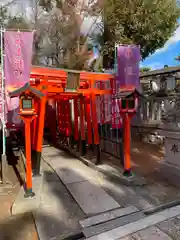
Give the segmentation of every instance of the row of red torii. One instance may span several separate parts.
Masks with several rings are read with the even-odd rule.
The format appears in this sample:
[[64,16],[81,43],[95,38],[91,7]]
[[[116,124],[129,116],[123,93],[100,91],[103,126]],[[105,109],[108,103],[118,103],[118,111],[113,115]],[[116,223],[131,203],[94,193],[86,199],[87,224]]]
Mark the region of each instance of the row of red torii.
[[[31,80],[21,88],[10,93],[10,97],[15,97],[19,96],[20,102],[20,116],[25,124],[25,139],[26,161],[26,188],[25,197],[34,196],[32,189],[32,168],[34,175],[40,175],[40,164],[44,133],[44,128],[49,128],[52,144],[57,144],[57,127],[61,137],[61,144],[64,139],[68,140],[68,144],[81,146],[82,154],[84,154],[87,143],[91,148],[93,145],[96,150],[97,163],[100,159],[100,142],[98,128],[96,97],[103,95],[112,95],[113,91],[112,90],[115,79],[113,75],[105,73],[97,73],[57,69],[37,67],[33,67],[31,73]],[[130,154],[130,124],[131,118],[135,115],[140,94],[136,89],[127,87],[122,90],[116,90],[116,94],[113,94],[113,98],[120,99],[119,103],[120,113],[123,119],[124,139],[124,174],[128,176],[131,175]],[[97,88],[96,82],[102,82],[100,83],[110,82],[110,89],[103,89]]]

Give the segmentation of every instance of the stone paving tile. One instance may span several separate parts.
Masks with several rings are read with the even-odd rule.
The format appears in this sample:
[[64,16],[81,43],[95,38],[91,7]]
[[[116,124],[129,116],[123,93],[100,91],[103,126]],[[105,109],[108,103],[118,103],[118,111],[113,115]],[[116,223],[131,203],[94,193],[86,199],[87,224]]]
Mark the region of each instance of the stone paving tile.
[[77,167],[76,169],[66,168],[61,168],[63,169],[59,168],[61,169],[57,169],[57,173],[61,178],[61,180],[65,183],[63,184],[68,184],[73,183],[80,182],[88,180],[87,177],[82,176],[81,171],[78,171]]
[[118,239],[120,240],[172,240],[172,238],[171,238],[166,234],[156,227],[152,227],[145,229],[134,234],[130,236],[123,238]]
[[153,205],[146,199],[139,195],[133,190],[131,188],[115,182],[107,180],[108,179],[103,179],[100,183],[101,187],[119,203],[122,207],[126,207],[130,205],[133,205],[137,207],[138,209],[143,210],[153,207]]
[[81,227],[78,221],[84,219],[84,214],[78,205],[67,190],[59,178],[54,177],[58,175],[45,163],[43,164],[44,176],[44,182],[41,197],[41,202],[40,207],[38,212],[34,215],[39,236],[41,240],[59,239],[60,236],[67,233],[73,232],[77,230]]
[[180,238],[180,219],[176,218],[171,218],[173,219],[170,219],[161,223],[160,223],[157,225],[160,229],[166,233],[174,239],[175,239],[179,240]]
[[[44,148],[43,152],[44,151],[47,152],[44,157],[47,162],[49,162],[56,171],[59,176],[63,178],[61,179],[66,182],[66,183],[74,181],[80,181],[84,179],[87,179],[97,185],[104,189],[111,197],[115,199],[115,200],[120,206],[125,207],[132,205],[136,206],[138,209],[142,210],[147,209],[153,207],[153,206],[150,201],[134,191],[134,189],[133,189],[113,180],[108,178],[105,175],[86,166],[80,161],[79,160],[60,150],[55,149],[55,153],[59,151],[61,151],[59,155],[55,158],[51,158],[48,154],[48,150]],[[78,176],[74,177],[74,179],[67,178],[67,174],[64,173],[66,173],[73,172],[71,171],[76,171]],[[64,155],[69,157],[67,158],[66,156],[66,161],[63,161],[64,157]],[[53,154],[53,148],[51,148],[51,154]]]
[[66,185],[68,189],[73,196],[75,198],[79,205],[85,213],[90,215],[92,214],[96,214],[120,207],[120,205],[108,194],[101,188],[98,186],[88,181],[83,181],[85,182],[80,182],[68,184]]

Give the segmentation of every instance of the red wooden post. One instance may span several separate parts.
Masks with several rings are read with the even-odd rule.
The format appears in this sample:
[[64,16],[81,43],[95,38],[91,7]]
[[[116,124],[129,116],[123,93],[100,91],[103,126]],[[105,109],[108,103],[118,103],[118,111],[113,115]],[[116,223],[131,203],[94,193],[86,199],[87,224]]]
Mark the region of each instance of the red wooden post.
[[56,102],[54,99],[53,110],[53,116],[51,116],[52,118],[52,131],[53,143],[56,144],[57,132],[57,123],[56,108]]
[[[100,97],[100,120],[102,125],[106,124],[105,123],[105,97],[106,96],[102,95]],[[100,82],[100,88],[101,90],[105,89],[104,84],[101,80]]]
[[85,129],[85,115],[84,106],[85,108],[84,103],[84,99],[82,96],[80,99],[80,123],[81,139],[81,145],[82,155],[85,155],[86,151],[86,144]]
[[57,128],[56,123],[56,102],[55,100],[51,100],[50,99],[49,104],[51,108],[50,113],[49,111],[50,116],[48,116],[49,118],[50,129],[51,139],[54,144],[56,143],[56,126]]
[[25,117],[21,116],[21,117],[25,124],[25,143],[26,161],[26,178],[25,195],[23,196],[28,197],[32,197],[36,194],[32,191],[32,169],[31,152],[31,130],[30,128],[32,120],[37,116],[27,116]]
[[79,115],[78,112],[78,102],[76,98],[74,100],[74,136],[75,144],[77,144],[77,149],[78,151],[78,146],[79,134],[79,130],[78,115]]
[[[33,175],[37,175],[39,174],[37,169],[39,164],[38,163],[39,159],[38,161],[38,142],[39,126],[39,120],[40,104],[38,100],[36,100],[35,105],[35,109],[36,113],[39,113],[35,119],[31,122],[31,134],[32,138],[31,136],[32,142],[31,140],[32,144],[32,163]],[[40,169],[39,170],[40,172]]]
[[60,125],[61,137],[63,134],[63,121],[64,113],[63,104],[63,100],[60,100]]
[[61,103],[58,99],[57,104],[57,113],[58,125],[57,123],[59,132],[60,134],[61,130]]
[[96,102],[96,97],[93,93],[92,98],[91,104],[92,114],[92,122],[93,126],[94,138],[94,142],[96,149],[96,153],[97,163],[99,163],[100,159],[100,148],[99,143],[100,145],[99,139],[98,124],[97,117]]
[[[32,121],[31,126],[33,127],[31,128],[32,144],[32,149],[33,151],[36,150],[37,146],[37,142],[38,128],[38,116]],[[38,113],[40,109],[39,108],[39,101],[36,100],[35,105],[35,109],[36,113]]]
[[68,136],[70,137],[72,133],[72,129],[71,114],[71,104],[69,100],[67,102],[67,117],[68,131]]
[[66,98],[64,106],[65,110],[65,119],[64,117],[65,121],[65,136],[68,137],[69,137],[69,123],[68,122],[69,118],[68,114],[69,116],[68,107],[68,103],[69,103],[67,99]]
[[86,98],[86,113],[87,129],[87,133],[88,137],[87,141],[90,149],[92,150],[92,142],[93,144],[92,139],[92,129],[91,114],[91,109],[90,98]]
[[61,114],[62,128],[62,135],[64,138],[65,130],[65,101],[63,98],[61,101]]
[[99,145],[99,139],[98,124],[97,118],[96,105],[96,96],[94,95],[92,95],[91,107],[92,111],[92,121],[94,133],[94,143],[95,145]]
[[39,106],[39,110],[38,123],[37,142],[36,155],[37,155],[36,160],[36,172],[35,170],[34,175],[40,175],[40,168],[41,158],[42,150],[43,140],[44,130],[44,126],[46,110],[46,104],[47,100],[46,97],[43,97],[40,102]]
[[124,116],[124,175],[126,176],[130,176],[132,175],[131,168],[131,123],[132,115],[130,113],[126,113]]

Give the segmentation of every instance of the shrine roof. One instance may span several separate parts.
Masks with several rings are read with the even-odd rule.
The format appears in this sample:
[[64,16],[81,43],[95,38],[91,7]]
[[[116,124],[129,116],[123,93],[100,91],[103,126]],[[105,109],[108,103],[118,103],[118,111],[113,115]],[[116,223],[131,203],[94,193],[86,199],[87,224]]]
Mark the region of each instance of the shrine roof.
[[140,78],[150,77],[153,76],[162,75],[169,74],[173,73],[180,72],[180,66],[176,66],[174,67],[168,67],[156,70],[152,70],[151,72],[151,70],[147,72],[144,72],[140,74]]
[[38,66],[32,66],[31,71],[31,75],[40,75],[56,77],[67,77],[68,73],[80,74],[80,79],[88,79],[93,76],[93,77],[98,78],[95,80],[105,80],[109,78],[109,79],[115,77],[111,74],[99,72],[94,72],[82,71],[66,69],[54,68],[50,67]]
[[121,90],[111,98],[115,99],[124,98],[129,98],[133,96],[135,94],[141,97],[141,98],[145,98],[146,97],[142,94],[136,89],[128,90],[129,89],[125,90]]
[[34,94],[41,98],[44,96],[45,96],[42,92],[32,87],[31,87],[30,83],[26,83],[25,85],[20,88],[15,90],[15,91],[9,93],[9,95],[11,98],[19,96],[24,92],[28,90]]

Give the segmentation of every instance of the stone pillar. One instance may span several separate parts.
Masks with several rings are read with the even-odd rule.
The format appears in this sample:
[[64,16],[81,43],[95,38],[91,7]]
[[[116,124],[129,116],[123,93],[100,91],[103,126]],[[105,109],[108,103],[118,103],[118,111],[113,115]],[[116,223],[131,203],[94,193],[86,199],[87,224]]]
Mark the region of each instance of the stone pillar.
[[159,134],[165,137],[164,143],[165,149],[165,155],[163,161],[161,162],[160,163],[159,173],[165,177],[170,183],[178,186],[179,188],[180,176],[180,128],[178,128],[174,127],[168,131],[167,130],[169,127],[170,126],[165,126],[166,128],[166,131],[159,131]]
[[156,101],[155,103],[152,99],[152,110],[151,108],[152,112],[151,115],[152,113],[151,117],[151,120],[155,120],[156,118]]
[[162,108],[161,110],[161,108],[162,102],[160,102],[162,101],[158,102],[157,107],[157,120],[161,121]]
[[143,121],[148,121],[149,110],[148,106],[149,108],[149,102],[145,101],[143,103]]

